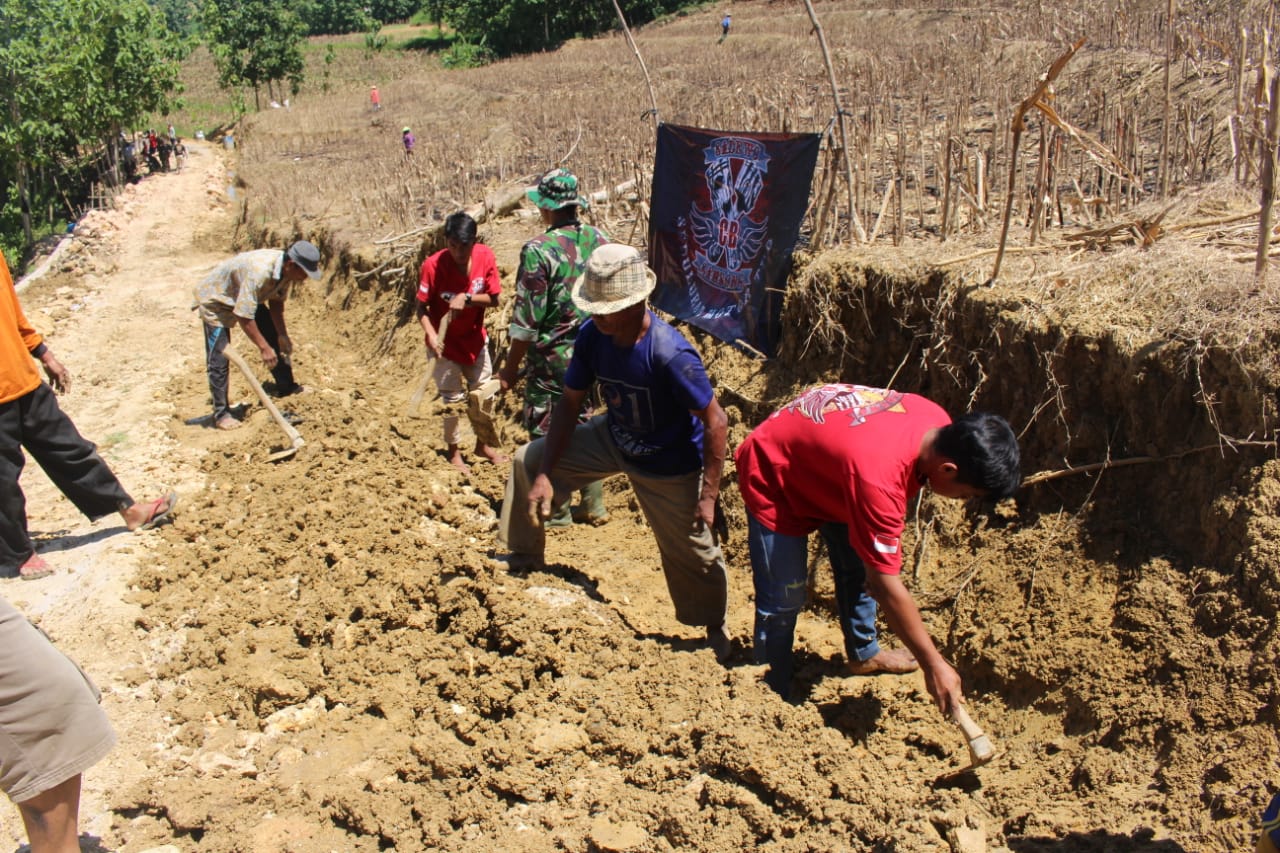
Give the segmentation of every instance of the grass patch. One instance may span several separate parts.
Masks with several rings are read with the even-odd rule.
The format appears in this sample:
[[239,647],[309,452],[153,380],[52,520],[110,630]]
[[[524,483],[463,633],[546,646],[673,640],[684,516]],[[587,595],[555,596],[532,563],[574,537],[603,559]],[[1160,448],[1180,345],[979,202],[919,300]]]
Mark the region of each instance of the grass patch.
[[116,449],[124,446],[128,441],[128,434],[125,432],[115,432],[109,434],[102,440],[101,445],[104,449]]
[[424,31],[402,42],[392,42],[395,49],[428,52],[440,52],[448,49],[458,42],[459,37],[456,32],[437,29],[434,25],[429,27]]

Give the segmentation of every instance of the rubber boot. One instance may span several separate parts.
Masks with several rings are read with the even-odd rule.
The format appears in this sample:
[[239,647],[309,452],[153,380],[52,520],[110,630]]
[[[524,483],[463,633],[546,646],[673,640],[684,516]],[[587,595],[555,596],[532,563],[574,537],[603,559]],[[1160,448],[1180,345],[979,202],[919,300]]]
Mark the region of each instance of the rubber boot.
[[763,680],[785,700],[790,700],[791,684],[794,667],[792,650],[798,610],[777,614],[767,614],[757,609],[753,633],[754,659],[756,664],[768,664],[770,668]]
[[600,526],[609,520],[608,512],[604,505],[602,485],[602,481],[597,480],[591,483],[580,491],[581,503],[574,508],[572,517],[574,522],[590,524],[594,526]]
[[544,521],[544,528],[562,528],[571,526],[574,521],[572,516],[571,501],[566,500],[562,505],[554,508],[551,517]]

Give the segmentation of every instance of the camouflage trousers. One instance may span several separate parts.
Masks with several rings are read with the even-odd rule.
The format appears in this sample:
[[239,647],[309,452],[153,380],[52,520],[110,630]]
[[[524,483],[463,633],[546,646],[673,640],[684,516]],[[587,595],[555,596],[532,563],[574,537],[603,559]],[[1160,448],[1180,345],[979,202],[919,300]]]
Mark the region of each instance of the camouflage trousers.
[[[528,373],[525,378],[525,394],[522,412],[522,423],[528,431],[532,440],[546,435],[550,426],[552,413],[563,392],[562,377],[550,377]],[[578,418],[578,423],[585,423],[596,406],[597,398],[594,389],[587,396]]]

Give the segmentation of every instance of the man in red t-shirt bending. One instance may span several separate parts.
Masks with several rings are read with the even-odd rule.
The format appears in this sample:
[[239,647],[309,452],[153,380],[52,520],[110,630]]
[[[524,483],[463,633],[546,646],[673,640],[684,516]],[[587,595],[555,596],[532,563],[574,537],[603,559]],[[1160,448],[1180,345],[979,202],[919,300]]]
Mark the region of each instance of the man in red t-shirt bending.
[[[807,591],[807,535],[817,529],[827,544],[835,581],[838,613],[852,673],[911,672],[918,662],[924,666],[927,688],[945,714],[962,698],[959,676],[936,649],[924,626],[913,598],[900,579],[900,544],[908,503],[926,483],[940,496],[963,499],[977,496],[1008,497],[1020,483],[1020,456],[1015,437],[1005,419],[985,413],[968,414],[953,423],[944,410],[921,396],[855,385],[831,384],[810,390],[773,414],[748,436],[735,455],[740,489],[748,511],[750,553],[756,597],[754,644],[756,662],[771,666],[765,681],[785,698],[789,698],[795,625]],[[886,621],[910,651],[880,649],[874,627],[878,601],[885,609]]]
[[[434,380],[446,405],[451,407],[462,402],[468,390],[474,390],[492,378],[492,366],[484,323],[484,309],[498,306],[501,285],[495,257],[490,247],[477,242],[475,219],[464,212],[455,212],[444,221],[446,247],[430,256],[423,263],[417,297],[417,314],[424,331],[426,347],[438,357],[435,365]],[[464,472],[469,470],[459,450],[460,428],[459,417],[449,408],[443,419],[449,462]],[[474,454],[496,464],[505,464],[509,459],[477,438]],[[450,311],[452,316],[444,335],[438,334],[442,321]]]

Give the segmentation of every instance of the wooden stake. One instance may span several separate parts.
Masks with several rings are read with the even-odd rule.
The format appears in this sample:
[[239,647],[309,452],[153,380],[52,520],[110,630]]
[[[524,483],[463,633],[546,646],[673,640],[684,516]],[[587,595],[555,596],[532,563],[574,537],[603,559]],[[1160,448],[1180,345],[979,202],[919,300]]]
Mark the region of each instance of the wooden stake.
[[659,115],[654,88],[645,63],[635,43],[621,8],[616,0],[612,1],[627,41],[640,65],[646,84],[651,103],[651,116],[655,132],[657,131],[659,124]]
[[[845,113],[841,103],[833,65],[822,28],[812,4],[811,0],[803,0],[818,41],[828,73],[832,96],[839,127],[848,195],[849,209],[849,217],[853,233],[858,242],[866,242],[866,234],[856,210],[852,167],[848,154],[850,148],[847,131]],[[618,0],[614,0],[615,8]]]
[[1272,226],[1272,209],[1274,200],[1278,125],[1278,112],[1280,108],[1280,75],[1276,75],[1274,70],[1268,66],[1263,71],[1270,79],[1268,108],[1266,124],[1266,149],[1261,160],[1261,209],[1259,219],[1258,247],[1255,265],[1255,288],[1261,288],[1265,281],[1267,269]]

